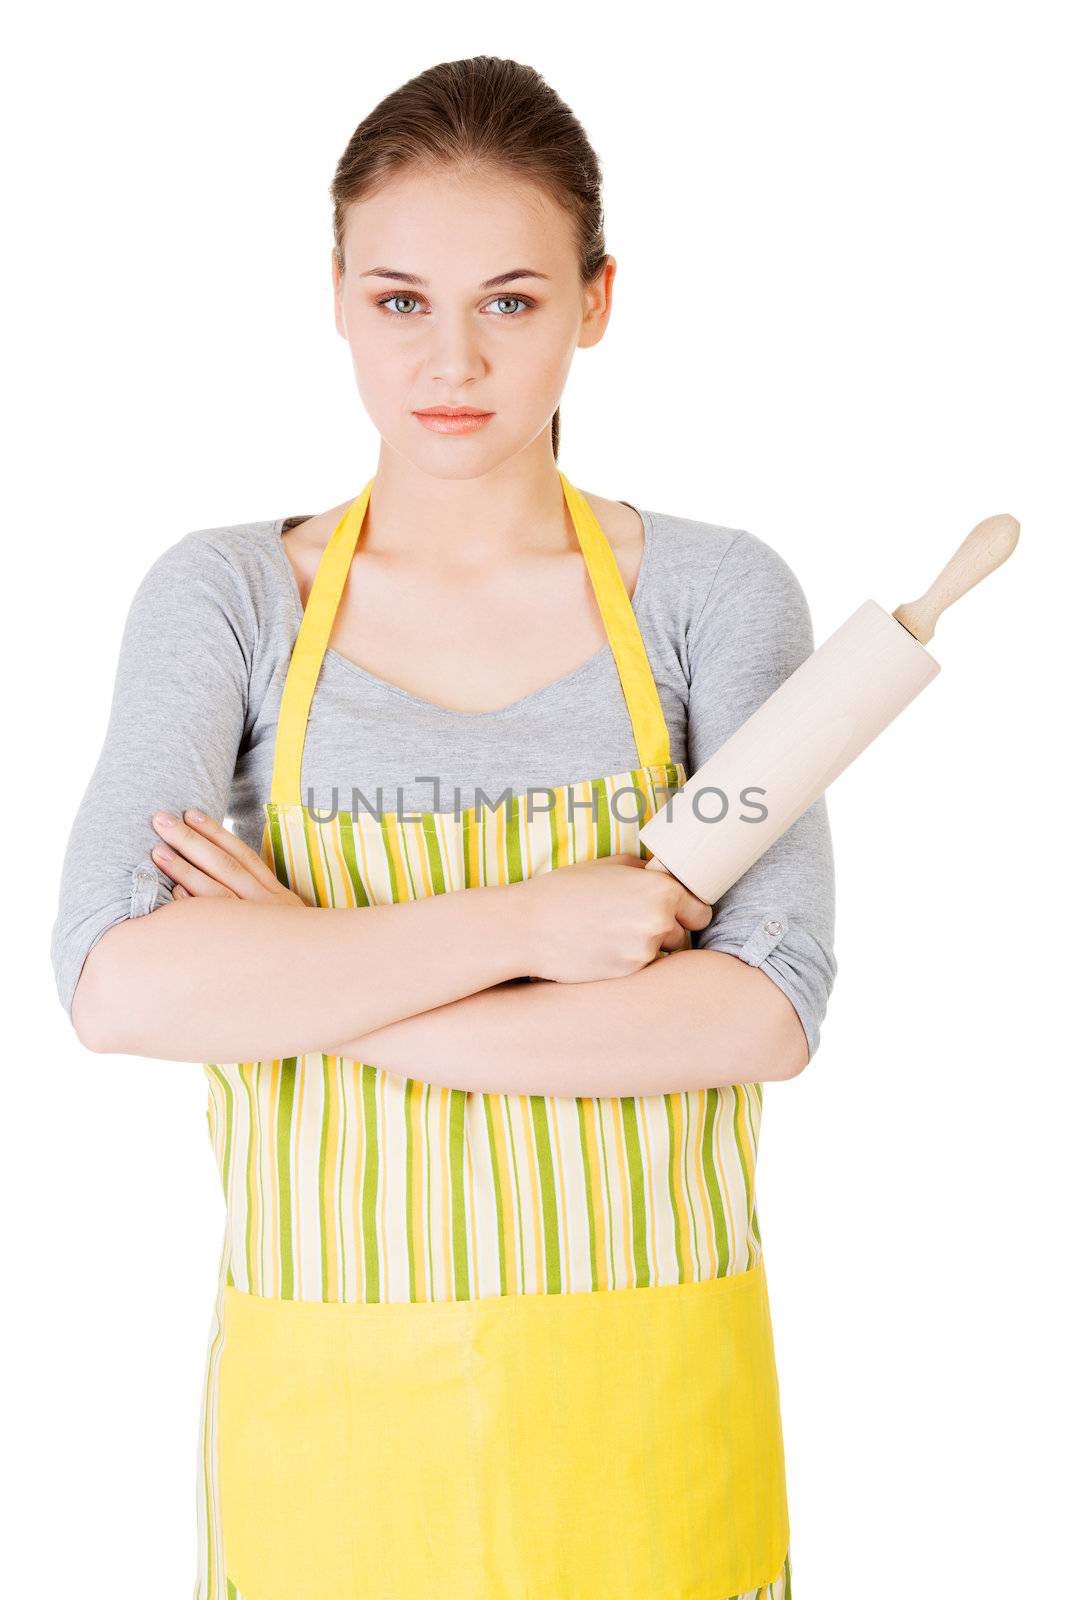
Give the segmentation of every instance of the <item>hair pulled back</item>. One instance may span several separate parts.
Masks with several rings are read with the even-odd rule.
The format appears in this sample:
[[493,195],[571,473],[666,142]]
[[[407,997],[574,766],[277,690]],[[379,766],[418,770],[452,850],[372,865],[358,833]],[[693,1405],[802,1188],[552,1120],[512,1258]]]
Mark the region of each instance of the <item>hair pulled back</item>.
[[[345,268],[343,237],[348,206],[374,193],[393,176],[408,169],[425,170],[434,166],[471,170],[492,166],[542,186],[572,219],[582,284],[592,283],[604,265],[606,257],[600,162],[576,116],[533,67],[493,56],[481,55],[434,65],[389,93],[356,127],[337,165],[332,184],[334,252],[341,273]],[[551,418],[553,459],[559,457],[560,409]]]

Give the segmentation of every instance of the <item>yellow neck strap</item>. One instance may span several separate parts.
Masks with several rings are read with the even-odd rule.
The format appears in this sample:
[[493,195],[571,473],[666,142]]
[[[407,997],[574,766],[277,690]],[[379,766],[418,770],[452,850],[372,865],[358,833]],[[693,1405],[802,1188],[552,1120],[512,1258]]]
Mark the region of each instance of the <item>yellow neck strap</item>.
[[[310,706],[356,545],[364,522],[374,480],[373,476],[347,509],[324,550],[306,606],[283,689],[275,747],[271,799],[274,804],[300,806],[301,763]],[[588,502],[557,469],[615,661],[631,720],[640,767],[666,764],[670,759],[669,733],[642,638],[614,553]]]

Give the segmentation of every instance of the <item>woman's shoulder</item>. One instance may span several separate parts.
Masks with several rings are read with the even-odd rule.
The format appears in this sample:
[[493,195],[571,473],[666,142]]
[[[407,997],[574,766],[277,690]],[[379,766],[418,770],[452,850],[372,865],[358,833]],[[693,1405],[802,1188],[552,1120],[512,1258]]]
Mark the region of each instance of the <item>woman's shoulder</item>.
[[582,490],[611,545],[625,581],[640,568],[640,580],[636,591],[633,582],[627,582],[636,602],[671,604],[700,590],[703,596],[729,549],[736,545],[735,562],[751,567],[758,543],[747,531],[729,525],[655,509],[625,500],[613,500]]
[[756,612],[798,622],[808,610],[802,583],[790,563],[776,544],[734,524],[646,508],[644,514],[650,530],[651,583],[648,598],[658,597],[666,606],[682,605],[696,617],[743,616]]
[[748,528],[665,511],[648,510],[647,515],[652,521],[663,553],[676,565],[689,564],[703,573],[770,578],[790,571],[789,563],[774,543],[759,536]]
[[193,580],[204,596],[224,600],[240,591],[254,596],[263,593],[276,594],[284,583],[287,564],[280,536],[287,519],[272,518],[217,525],[189,530],[163,549],[151,564],[144,581],[160,586],[172,586]]
[[128,629],[152,637],[174,635],[184,629],[193,634],[222,629],[226,637],[233,637],[248,659],[277,635],[280,649],[299,623],[299,605],[280,538],[284,518],[250,520],[191,529],[163,548],[143,573],[130,606]]
[[243,572],[266,567],[276,569],[281,548],[280,534],[288,519],[272,518],[209,526],[189,530],[164,550],[160,559],[180,563],[183,559],[217,565],[220,559],[228,562],[237,570]]

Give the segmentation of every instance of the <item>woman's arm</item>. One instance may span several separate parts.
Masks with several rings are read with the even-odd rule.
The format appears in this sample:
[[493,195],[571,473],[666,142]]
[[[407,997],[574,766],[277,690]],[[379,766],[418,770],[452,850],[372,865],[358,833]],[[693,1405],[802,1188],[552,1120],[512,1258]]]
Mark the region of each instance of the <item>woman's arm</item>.
[[[679,951],[626,978],[591,984],[506,986],[379,1031],[369,1039],[348,1039],[337,1051],[435,1082],[438,1070],[459,1087],[529,1086],[532,1092],[549,1092],[551,1082],[600,1085],[570,1093],[652,1093],[674,1088],[787,1078],[803,1070],[815,1051],[837,969],[834,953],[834,868],[826,800],[821,796],[721,898],[708,925],[693,935],[691,952]],[[739,531],[709,574],[707,592],[685,640],[688,675],[688,770],[694,773],[813,651],[813,631],[807,600],[795,574],[778,552],[746,531]]]
[[[647,966],[658,953],[684,949],[693,931],[705,926],[710,908],[667,874],[646,872],[637,857],[617,855],[506,885],[462,890],[380,908],[329,910],[330,924],[281,884],[255,851],[214,818],[190,813],[166,833],[175,847],[168,860],[176,903],[157,912],[148,931],[122,957],[121,978],[135,998],[97,993],[108,982],[107,949],[117,951],[124,931],[113,929],[89,963],[82,987],[104,1014],[124,1016],[123,1031],[97,1047],[193,1059],[265,1059],[334,1051],[315,1018],[309,1022],[308,989],[312,990],[326,1029],[358,1003],[365,1033],[426,1012],[441,1018],[453,1002],[527,974],[577,984],[629,975]],[[181,967],[167,960],[167,943],[179,903],[185,905]],[[263,984],[247,954],[257,938],[272,982]],[[239,938],[231,938],[234,907],[240,907]],[[191,1017],[187,1000],[190,974],[196,1001]],[[137,962],[145,963],[144,983],[138,981]]]
[[[689,950],[685,941],[706,924],[708,908],[665,873],[648,873],[636,857],[614,857],[561,869],[497,890],[496,912],[513,923],[506,935],[513,966],[554,979],[519,985],[510,977],[449,1003],[425,1006],[425,992],[407,976],[408,946],[392,964],[392,981],[401,983],[403,1006],[419,1005],[410,1015],[334,1044],[302,1034],[290,1047],[256,1046],[261,1058],[317,1053],[361,1059],[406,1076],[465,1090],[616,1096],[793,1076],[803,1066],[808,1047],[798,1015],[777,984],[732,956]],[[276,926],[284,936],[286,908],[308,909],[276,880],[266,864],[218,821],[204,816],[182,827],[182,849],[171,861],[176,901],[209,904],[273,902],[284,920]],[[657,946],[688,958],[669,965],[656,957]],[[463,903],[464,891],[414,904]],[[436,945],[425,956],[430,965],[441,963]],[[469,935],[476,940],[488,932],[473,926]]]
[[[256,903],[223,900],[195,905],[174,901],[170,877],[151,856],[163,836],[152,826],[155,813],[197,806],[209,816],[224,816],[249,713],[250,686],[259,665],[257,616],[264,600],[251,591],[240,545],[228,545],[215,529],[189,533],[155,559],[134,593],[120,644],[110,715],[101,752],[75,817],[64,857],[51,951],[58,994],[82,1043],[92,1050],[191,1060],[230,1060],[301,1051],[313,1039],[356,1033],[450,1001],[529,969],[516,951],[516,923],[505,907],[506,889],[485,888],[449,895],[449,904],[424,902],[353,910]],[[170,842],[181,849],[184,822]]]
[[464,889],[424,900],[359,909],[310,907],[216,898],[192,899],[161,906],[150,916],[122,922],[105,934],[89,957],[75,995],[73,1020],[83,1044],[96,1051],[191,1061],[272,1059],[307,1052],[309,1039],[368,1031],[525,973],[524,922],[514,913],[516,885]]
[[[736,534],[714,573],[702,610],[689,630],[688,770],[695,773],[813,652],[813,628],[806,596],[796,575],[778,551],[744,529]],[[711,922],[692,937],[695,950],[728,954],[764,974],[792,1005],[806,1035],[808,1061],[814,1055],[838,968],[834,954],[835,892],[834,864],[826,796],[819,797],[717,901]],[[750,782],[759,788],[761,775],[754,772]]]
[[[51,956],[59,999],[83,1042],[93,1048],[122,1018],[123,1006],[152,999],[115,983],[107,988],[120,998],[115,1017],[100,1011],[94,990],[106,964],[111,979],[112,930],[130,920],[138,931],[152,920],[147,914],[171,902],[171,885],[150,854],[160,840],[151,823],[154,812],[195,806],[224,815],[246,723],[256,644],[256,613],[245,572],[231,560],[216,530],[197,530],[164,550],[145,572],[130,602],[118,652],[111,706],[102,748],[73,820],[64,855],[51,940]],[[124,930],[121,944],[124,952],[132,946],[131,930]]]
[[664,956],[626,977],[583,983],[508,983],[346,1041],[329,1053],[351,1057],[422,1081],[464,1090],[563,1096],[643,1096],[744,1082],[782,1080],[800,1073],[808,1057],[805,1034],[795,1010],[777,985],[758,969],[725,953],[692,949]]

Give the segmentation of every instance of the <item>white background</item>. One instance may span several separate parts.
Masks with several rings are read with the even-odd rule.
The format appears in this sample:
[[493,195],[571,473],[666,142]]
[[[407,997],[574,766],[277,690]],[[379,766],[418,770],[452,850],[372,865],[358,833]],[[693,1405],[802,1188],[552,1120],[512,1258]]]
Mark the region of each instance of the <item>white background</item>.
[[1014,557],[942,617],[930,647],[943,672],[828,793],[838,879],[837,982],[818,1055],[800,1079],[767,1089],[758,1190],[780,1370],[797,1600],[1057,1592],[1063,1590],[1064,860],[1062,841],[1066,447],[1065,54],[1052,33],[1055,7],[901,2],[891,7],[832,4],[639,8],[225,5],[24,7],[9,38],[6,123],[6,488],[7,998],[5,1018],[6,1454],[14,1482],[3,1581],[8,1592],[189,1599],[194,1573],[196,1427],[224,1216],[199,1066],[95,1055],[81,1048],[57,1000],[47,951],[64,842],[103,738],[121,629],[133,591],[154,557],[192,528],[316,511],[352,497],[374,469],[377,445],[331,316],[329,180],[353,128],[385,93],[436,61],[486,52],[535,64],[582,120],[605,166],[608,248],[620,261],[613,324],[599,347],[577,352],[563,404],[561,466],[575,483],[649,508],[748,529],[782,552],[807,590],[818,644],[868,596],[888,609],[921,593],[977,521],[1010,510],[1023,528]]

